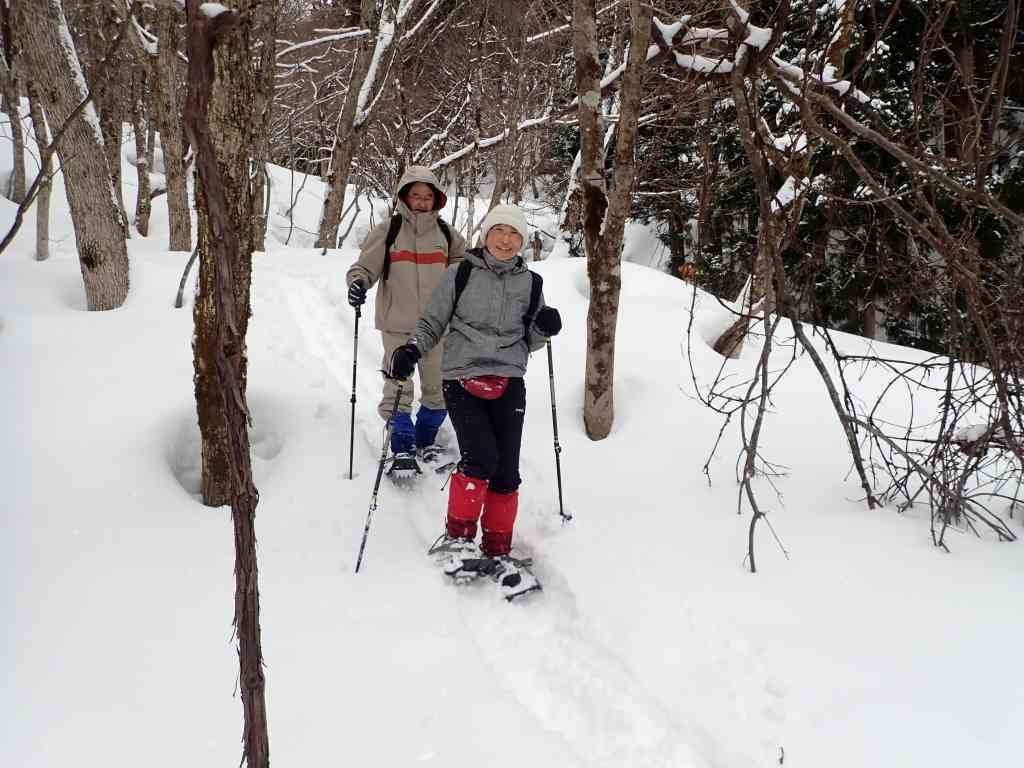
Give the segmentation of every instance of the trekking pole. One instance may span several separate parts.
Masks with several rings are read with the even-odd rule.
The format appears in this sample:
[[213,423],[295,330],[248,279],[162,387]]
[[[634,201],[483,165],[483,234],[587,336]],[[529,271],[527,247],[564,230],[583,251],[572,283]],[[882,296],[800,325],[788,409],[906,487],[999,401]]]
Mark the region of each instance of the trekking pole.
[[381,454],[368,513],[355,567],[355,573],[359,572],[367,540],[373,513],[377,506],[377,497],[393,429],[395,418],[399,408],[399,403],[405,381],[400,379],[398,385],[391,417],[388,419],[386,433],[382,446]]
[[354,427],[356,408],[356,382],[357,366],[358,344],[358,331],[359,321],[361,314],[361,307],[356,305],[355,310],[353,361],[352,385],[350,401],[351,405],[350,436],[349,471],[348,475],[349,479],[353,479],[354,431]]
[[546,340],[551,400],[554,445],[559,505],[559,513],[564,523],[572,519],[572,515],[564,512],[563,502],[562,480],[560,462],[561,447],[559,443],[553,369],[553,357],[551,339],[547,338]]

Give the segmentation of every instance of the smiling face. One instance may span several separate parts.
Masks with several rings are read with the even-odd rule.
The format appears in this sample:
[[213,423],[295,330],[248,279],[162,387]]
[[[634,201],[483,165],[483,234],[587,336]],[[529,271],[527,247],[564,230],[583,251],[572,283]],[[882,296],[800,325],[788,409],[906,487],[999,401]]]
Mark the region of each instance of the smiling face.
[[419,212],[428,212],[434,209],[435,198],[433,189],[427,184],[422,182],[415,182],[408,188],[403,196],[403,200],[412,211]]
[[506,261],[515,257],[523,246],[523,238],[515,228],[504,224],[497,224],[488,230],[485,240],[485,246],[492,255],[500,261]]

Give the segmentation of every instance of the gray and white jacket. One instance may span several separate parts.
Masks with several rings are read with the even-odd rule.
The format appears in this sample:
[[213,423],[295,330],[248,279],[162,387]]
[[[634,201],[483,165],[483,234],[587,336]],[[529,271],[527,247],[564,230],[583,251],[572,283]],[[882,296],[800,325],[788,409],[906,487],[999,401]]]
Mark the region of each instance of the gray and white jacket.
[[[412,341],[425,356],[439,341],[447,330],[442,358],[442,378],[453,379],[484,375],[520,377],[525,373],[529,354],[543,347],[545,339],[530,317],[528,327],[523,320],[529,309],[533,278],[521,257],[500,262],[484,248],[466,250],[465,259],[474,265],[453,313],[457,265],[450,266],[442,277],[418,321]],[[536,310],[546,306],[542,291]]]

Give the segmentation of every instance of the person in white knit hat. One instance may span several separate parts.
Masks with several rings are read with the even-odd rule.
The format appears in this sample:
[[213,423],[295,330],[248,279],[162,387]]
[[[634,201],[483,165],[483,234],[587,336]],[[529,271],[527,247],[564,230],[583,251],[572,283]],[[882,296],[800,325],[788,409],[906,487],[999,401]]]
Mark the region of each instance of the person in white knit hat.
[[[561,331],[559,311],[545,304],[540,276],[528,269],[519,253],[530,235],[523,211],[512,205],[498,205],[489,212],[482,223],[484,247],[467,250],[462,265],[449,267],[417,323],[414,335],[391,355],[391,375],[401,379],[412,373],[420,357],[429,353],[440,342],[447,329],[442,358],[442,388],[447,409],[458,438],[461,458],[450,484],[445,532],[431,550],[445,559],[445,570],[452,574],[463,560],[485,556],[502,561],[502,581],[509,588],[519,583],[519,572],[510,557],[513,529],[518,507],[519,463],[526,399],[524,377],[529,354],[543,347],[546,339]],[[479,547],[476,542],[478,520],[483,528]]]

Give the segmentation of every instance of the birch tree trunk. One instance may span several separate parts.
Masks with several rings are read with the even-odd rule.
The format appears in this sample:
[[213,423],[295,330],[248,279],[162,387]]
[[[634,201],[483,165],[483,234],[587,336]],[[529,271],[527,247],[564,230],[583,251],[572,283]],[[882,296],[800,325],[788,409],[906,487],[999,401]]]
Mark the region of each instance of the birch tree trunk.
[[630,210],[635,172],[634,153],[643,74],[652,20],[652,10],[637,0],[630,1],[631,34],[629,54],[621,88],[621,104],[613,174],[614,185],[609,195],[604,180],[604,141],[599,113],[601,106],[600,82],[602,71],[598,57],[595,0],[574,0],[574,43],[581,138],[580,173],[584,242],[587,255],[590,298],[587,320],[587,351],[584,398],[584,421],[588,436],[595,441],[607,437],[614,421],[614,356],[621,273],[622,240],[626,218]]
[[260,8],[259,0],[240,2],[239,12],[225,10],[211,18],[199,10],[198,0],[187,0],[187,17],[189,28],[189,89],[183,112],[185,126],[195,151],[198,175],[196,198],[200,210],[199,247],[204,263],[196,305],[196,391],[202,429],[205,397],[207,412],[218,411],[226,447],[225,455],[228,499],[231,505],[235,547],[235,605],[233,621],[239,645],[239,685],[243,706],[243,762],[250,768],[269,768],[269,745],[259,610],[258,567],[254,518],[259,495],[253,482],[245,391],[245,335],[247,327],[253,219],[238,217],[251,212],[252,200],[249,176],[254,80],[249,61],[249,25]]
[[[129,266],[125,242],[125,225],[112,184],[97,113],[90,103],[70,122],[57,151],[61,163],[89,310],[106,310],[121,306],[127,296],[129,284]],[[26,67],[26,75],[38,84],[43,107],[53,129],[66,124],[71,114],[87,96],[88,91],[77,54],[73,46],[60,0],[40,0],[36,2],[18,2],[14,8],[14,25]]]
[[52,161],[45,153],[49,142],[49,136],[38,89],[32,81],[26,82],[31,117],[37,150],[40,158],[45,158],[45,164],[40,170],[43,175],[38,188],[35,201],[36,211],[36,245],[35,258],[41,261],[49,258],[49,234]]

